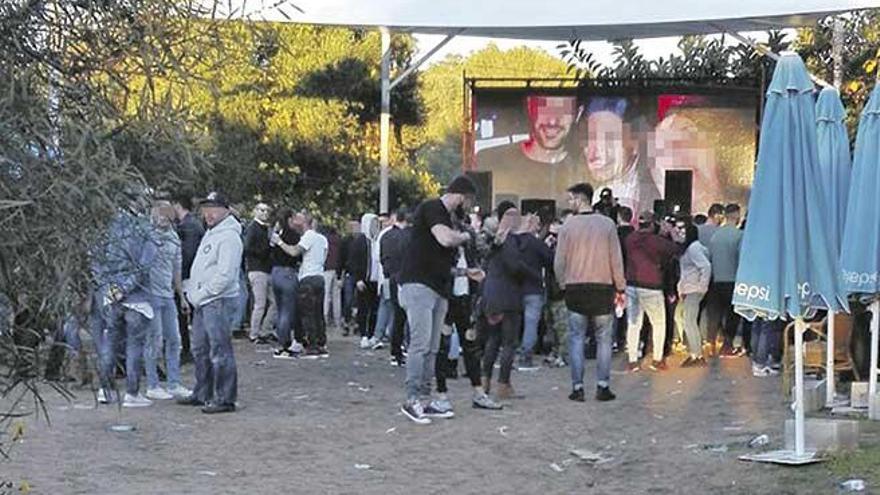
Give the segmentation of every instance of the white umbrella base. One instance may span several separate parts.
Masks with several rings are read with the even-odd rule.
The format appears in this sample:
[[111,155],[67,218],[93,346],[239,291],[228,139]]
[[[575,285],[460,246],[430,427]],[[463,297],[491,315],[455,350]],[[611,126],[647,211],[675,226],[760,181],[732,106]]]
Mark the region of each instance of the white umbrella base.
[[823,457],[819,456],[816,452],[809,452],[799,455],[794,450],[779,450],[755,454],[748,454],[737,457],[740,460],[750,462],[769,463],[781,465],[798,466],[813,464],[826,461]]

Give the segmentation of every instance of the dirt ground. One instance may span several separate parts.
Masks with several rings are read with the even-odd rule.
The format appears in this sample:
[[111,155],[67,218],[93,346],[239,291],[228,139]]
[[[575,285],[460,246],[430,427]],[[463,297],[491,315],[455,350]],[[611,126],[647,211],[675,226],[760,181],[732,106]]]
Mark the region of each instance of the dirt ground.
[[[195,409],[164,402],[138,410],[96,407],[90,391],[78,391],[74,403],[49,396],[50,422],[29,420],[23,441],[14,447],[11,460],[0,462],[0,479],[27,481],[35,494],[148,494],[295,493],[300,494],[497,493],[588,493],[592,494],[693,493],[776,494],[836,493],[838,482],[824,467],[786,468],[741,462],[736,456],[749,451],[746,442],[759,433],[769,433],[772,447],[782,447],[783,420],[789,416],[778,378],[753,379],[745,358],[714,363],[710,369],[673,369],[663,373],[613,374],[612,386],[619,399],[609,403],[568,401],[569,368],[514,373],[513,385],[528,398],[509,402],[502,412],[472,410],[467,379],[450,380],[450,394],[456,406],[456,418],[422,426],[413,424],[397,412],[402,395],[403,370],[389,367],[387,351],[367,352],[355,348],[353,338],[331,337],[329,360],[277,361],[243,341],[236,341],[240,409],[235,415],[205,416]],[[602,454],[608,461],[596,465],[576,460],[570,450],[583,449]],[[880,428],[863,422],[862,446],[880,443]],[[109,427],[120,422],[137,426],[133,433],[110,432]],[[588,361],[586,387],[594,389],[594,361]],[[623,369],[622,356],[615,356],[615,370]],[[183,376],[191,383],[192,367],[185,367]]]

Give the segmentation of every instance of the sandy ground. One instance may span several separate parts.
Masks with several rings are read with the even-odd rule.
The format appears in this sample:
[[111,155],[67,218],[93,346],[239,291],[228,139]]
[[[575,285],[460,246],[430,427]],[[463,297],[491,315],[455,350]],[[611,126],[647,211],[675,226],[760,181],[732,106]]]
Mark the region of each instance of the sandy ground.
[[[75,402],[49,397],[50,425],[43,420],[29,421],[24,441],[15,447],[11,460],[0,462],[0,478],[29,481],[34,493],[93,494],[137,494],[300,493],[304,494],[491,493],[593,493],[597,494],[692,493],[790,494],[836,493],[838,483],[824,467],[787,468],[738,462],[737,455],[750,451],[745,443],[756,434],[769,433],[772,447],[781,447],[783,423],[788,414],[778,378],[753,379],[745,359],[716,362],[708,369],[673,369],[661,374],[643,372],[631,375],[615,372],[611,382],[619,400],[608,403],[568,401],[569,369],[552,369],[515,373],[513,383],[528,398],[508,403],[502,412],[472,410],[467,379],[449,381],[458,416],[426,426],[413,424],[397,412],[402,393],[403,371],[389,366],[387,351],[367,352],[355,349],[354,340],[332,337],[330,359],[318,361],[277,361],[243,341],[236,341],[241,409],[235,414],[206,417],[197,410],[164,402],[145,409],[119,411],[114,407],[95,408],[90,392],[78,391]],[[597,465],[577,461],[570,450],[584,449],[602,454],[609,461]],[[880,442],[880,429],[867,424],[862,445]],[[118,422],[136,425],[134,433],[116,433],[107,429]],[[593,390],[594,361],[587,362],[587,391]],[[622,357],[615,356],[615,369],[622,369]],[[186,367],[183,375],[191,381],[193,369]]]

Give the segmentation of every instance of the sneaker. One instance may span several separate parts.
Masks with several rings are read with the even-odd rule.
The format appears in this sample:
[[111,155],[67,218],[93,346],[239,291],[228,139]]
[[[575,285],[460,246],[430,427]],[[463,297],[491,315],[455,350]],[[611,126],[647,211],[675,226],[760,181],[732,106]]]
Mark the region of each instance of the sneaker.
[[176,400],[176,404],[186,406],[203,406],[206,404],[191,394],[190,395],[183,397]]
[[326,347],[322,346],[319,346],[317,352],[319,358],[324,359],[329,358],[330,354]]
[[752,375],[755,377],[765,377],[769,376],[767,369],[768,368],[762,367],[763,366],[753,364],[752,367]]
[[719,358],[722,359],[730,359],[739,357],[734,349],[727,347],[726,348],[722,348],[720,352],[719,353]]
[[772,368],[771,366],[765,366],[764,369],[765,374],[766,372],[766,376],[777,376],[780,374],[780,370]]
[[612,393],[609,387],[598,386],[596,394],[596,400],[604,402],[607,401],[612,401],[616,399],[616,395]]
[[146,395],[147,399],[160,400],[170,400],[174,398],[172,394],[165,390],[160,387],[152,388],[147,390]]
[[425,415],[424,410],[420,402],[416,401],[408,401],[402,405],[400,409],[402,413],[412,421],[421,425],[426,425],[431,423],[431,419]]
[[278,359],[283,359],[288,360],[297,359],[299,356],[298,352],[297,354],[288,349],[276,349],[273,354],[273,358]]
[[690,368],[695,366],[695,358],[691,356],[688,356],[680,365],[681,368]]
[[639,372],[641,368],[639,362],[629,362],[627,366],[627,372],[630,373],[634,373]]
[[472,401],[473,408],[491,410],[499,410],[504,409],[502,405],[493,401],[487,394],[483,392],[484,393],[475,394]]
[[579,402],[585,402],[585,393],[582,387],[578,389],[574,390],[568,397],[569,400]]
[[385,345],[382,341],[373,341],[375,342],[371,342],[371,349],[375,351],[376,350],[384,349]]
[[300,356],[302,359],[313,360],[319,359],[320,355],[319,349],[315,348],[309,348],[304,354]]
[[767,367],[774,371],[779,372],[781,369],[781,363],[777,361],[775,361],[771,359],[768,364]]
[[115,393],[111,390],[107,390],[100,388],[97,392],[97,401],[101,404],[108,404],[116,401]]
[[208,404],[201,409],[202,413],[207,414],[213,414],[230,413],[235,412],[236,408],[235,404]]
[[370,348],[371,344],[370,340],[366,337],[362,337],[362,338],[359,345],[361,349],[366,349]]
[[148,399],[141,394],[134,396],[130,394],[126,393],[123,402],[122,406],[128,408],[148,407],[152,405],[152,401]]
[[557,357],[552,361],[551,366],[555,368],[562,368],[567,367],[567,363],[564,358],[560,357]]
[[423,408],[423,415],[428,418],[449,419],[454,418],[454,413],[451,404],[448,400],[444,401],[440,400],[433,400]]
[[292,353],[297,354],[301,354],[304,352],[304,348],[301,343],[298,342],[294,340],[290,346],[289,349]]
[[541,368],[538,366],[534,365],[532,358],[523,358],[520,362],[517,368],[518,371],[536,371]]
[[659,361],[654,361],[649,365],[649,369],[652,371],[664,371],[668,370],[668,367],[664,359]]
[[748,353],[747,349],[743,348],[744,347],[735,348],[733,352],[736,357],[742,357],[747,355]]
[[192,391],[183,386],[179,384],[169,389],[168,388],[168,392],[175,397],[181,398],[190,396],[192,393]]

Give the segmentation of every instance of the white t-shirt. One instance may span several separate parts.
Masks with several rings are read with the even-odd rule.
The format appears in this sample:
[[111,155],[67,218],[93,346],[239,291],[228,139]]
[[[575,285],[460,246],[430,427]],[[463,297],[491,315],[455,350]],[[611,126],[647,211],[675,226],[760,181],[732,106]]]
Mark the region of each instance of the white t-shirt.
[[323,276],[324,266],[328,251],[328,241],[324,236],[309,228],[302,236],[298,244],[304,251],[302,261],[299,272],[299,280],[312,276],[319,275]]
[[[469,294],[469,281],[468,277],[457,276],[454,280],[453,291],[453,296],[465,296]],[[459,248],[459,255],[456,267],[466,269],[468,268],[465,254],[463,248]]]

